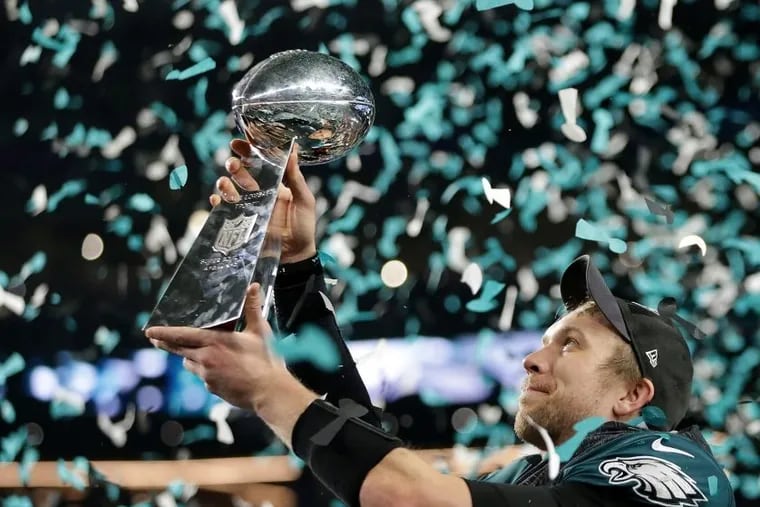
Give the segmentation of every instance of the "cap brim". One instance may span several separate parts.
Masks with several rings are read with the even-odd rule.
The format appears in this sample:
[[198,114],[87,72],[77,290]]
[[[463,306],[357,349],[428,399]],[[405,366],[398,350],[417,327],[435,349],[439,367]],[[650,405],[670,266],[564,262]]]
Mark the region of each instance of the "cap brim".
[[561,278],[560,285],[561,296],[566,309],[572,309],[588,299],[593,300],[606,318],[622,337],[630,342],[631,340],[622,312],[615,297],[607,286],[601,273],[594,265],[588,255],[584,255],[574,260],[566,269]]

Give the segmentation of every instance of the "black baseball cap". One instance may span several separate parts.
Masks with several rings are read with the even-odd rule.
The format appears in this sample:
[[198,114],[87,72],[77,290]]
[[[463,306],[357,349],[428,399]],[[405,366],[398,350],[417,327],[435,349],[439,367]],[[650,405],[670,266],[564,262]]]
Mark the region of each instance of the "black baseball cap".
[[675,428],[684,417],[688,408],[693,374],[693,367],[689,349],[684,338],[668,317],[663,316],[651,309],[634,302],[615,297],[606,284],[601,273],[587,254],[572,261],[563,274],[560,283],[561,296],[566,309],[571,310],[588,300],[593,300],[602,313],[623,339],[631,345],[643,377],[650,379],[654,386],[654,396],[649,405],[659,408],[664,414],[666,421],[654,422],[647,420],[649,428],[669,431]]

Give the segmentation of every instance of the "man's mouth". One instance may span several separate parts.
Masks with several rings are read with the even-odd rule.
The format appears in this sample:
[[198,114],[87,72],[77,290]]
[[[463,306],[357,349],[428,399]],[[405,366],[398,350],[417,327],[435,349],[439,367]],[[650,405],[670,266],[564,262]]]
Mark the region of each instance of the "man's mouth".
[[539,384],[528,384],[524,390],[526,391],[533,392],[537,392],[545,394],[549,394],[550,392],[550,387],[545,385]]

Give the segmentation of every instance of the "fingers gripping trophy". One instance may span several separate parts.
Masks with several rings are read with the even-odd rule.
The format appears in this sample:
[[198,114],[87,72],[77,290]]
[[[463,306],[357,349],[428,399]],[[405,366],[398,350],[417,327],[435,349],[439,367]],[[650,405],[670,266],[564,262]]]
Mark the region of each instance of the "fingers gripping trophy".
[[221,326],[234,328],[242,314],[246,290],[253,281],[260,284],[263,304],[262,312],[266,317],[271,306],[273,287],[280,257],[280,248],[287,215],[277,204],[284,171],[296,147],[300,165],[318,165],[340,158],[362,141],[374,121],[375,105],[370,88],[352,68],[334,57],[306,50],[292,50],[275,54],[251,68],[232,90],[232,107],[237,126],[245,137],[250,149],[243,161],[250,177],[236,178],[235,199],[223,200],[213,208],[194,242],[161,295],[145,327],[164,325],[205,328]]

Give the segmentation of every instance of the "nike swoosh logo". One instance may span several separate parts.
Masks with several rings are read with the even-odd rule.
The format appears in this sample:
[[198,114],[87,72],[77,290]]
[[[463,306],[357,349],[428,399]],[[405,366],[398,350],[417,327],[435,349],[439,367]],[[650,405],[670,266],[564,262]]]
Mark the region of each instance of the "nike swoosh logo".
[[688,452],[665,445],[662,441],[662,438],[659,438],[653,441],[651,446],[653,450],[660,452],[669,453],[679,454],[687,456],[694,459],[694,456]]

